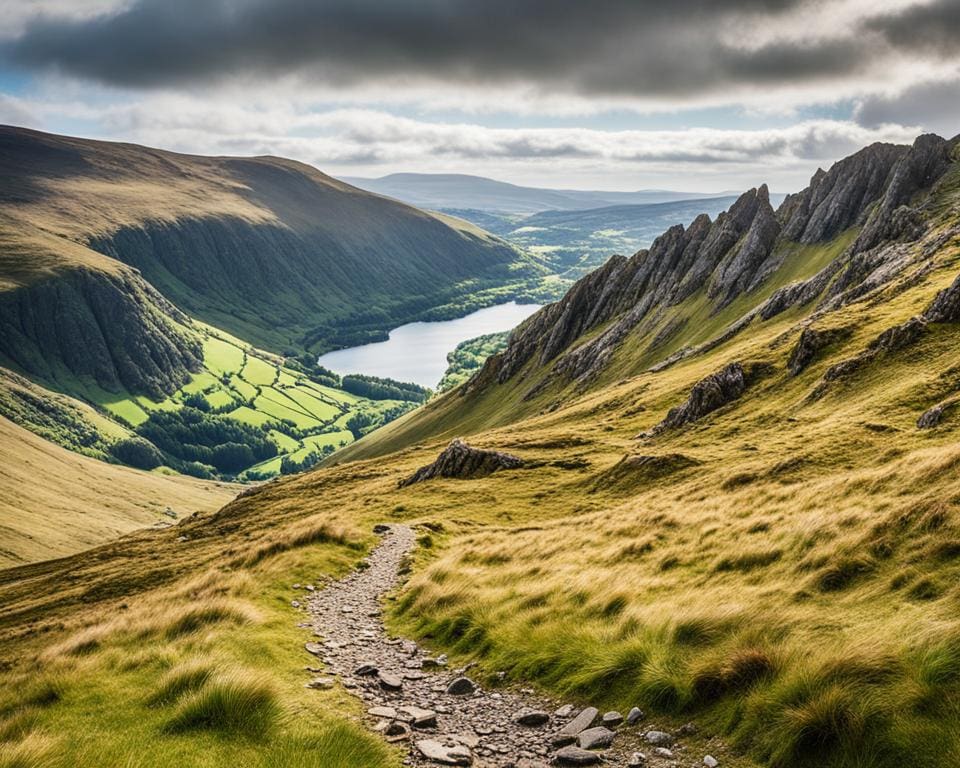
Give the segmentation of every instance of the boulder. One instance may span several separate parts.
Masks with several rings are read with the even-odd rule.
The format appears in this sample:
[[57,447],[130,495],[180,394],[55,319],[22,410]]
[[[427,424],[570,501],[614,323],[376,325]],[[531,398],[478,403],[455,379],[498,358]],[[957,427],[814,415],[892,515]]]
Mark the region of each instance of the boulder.
[[460,438],[455,438],[441,453],[434,462],[421,468],[408,478],[399,482],[399,487],[404,487],[438,477],[465,479],[483,477],[503,469],[515,469],[523,466],[523,461],[518,457],[502,452],[473,448]]
[[922,316],[927,322],[936,323],[948,323],[960,322],[960,274],[952,284],[938,293],[932,302],[924,312]]
[[393,674],[381,671],[377,673],[379,683],[382,688],[389,691],[398,691],[402,689],[403,683],[401,678]]
[[602,725],[612,728],[618,726],[625,720],[620,712],[611,711],[604,714],[601,719]]
[[644,712],[637,707],[633,707],[628,713],[626,719],[627,725],[633,725],[642,720],[645,716]]
[[694,385],[686,402],[670,410],[665,418],[644,436],[654,436],[664,431],[691,423],[737,399],[743,394],[747,385],[744,369],[739,362],[733,362],[717,372],[706,377]]
[[515,722],[521,726],[530,727],[539,727],[545,725],[549,722],[550,718],[549,713],[542,711],[531,710],[519,713],[515,718]]
[[798,340],[790,355],[787,365],[789,371],[792,376],[797,376],[813,362],[821,351],[829,345],[849,337],[852,332],[850,328],[842,328],[818,330],[808,326],[802,331]]
[[675,741],[671,734],[661,731],[656,730],[652,730],[645,733],[645,740],[652,745],[663,747],[670,746]]

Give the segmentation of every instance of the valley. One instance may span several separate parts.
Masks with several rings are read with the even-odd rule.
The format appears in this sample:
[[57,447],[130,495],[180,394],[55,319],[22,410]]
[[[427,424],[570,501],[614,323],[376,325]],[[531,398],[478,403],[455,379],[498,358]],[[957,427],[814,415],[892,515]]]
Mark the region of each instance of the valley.
[[[924,134],[911,145],[873,144],[813,175],[809,186],[777,203],[763,185],[740,194],[724,212],[673,225],[632,256],[614,256],[523,321],[508,337],[492,334],[451,347],[446,391],[401,415],[419,391],[399,381],[333,374],[305,353],[283,357],[168,309],[158,334],[189,333],[183,380],[156,400],[142,393],[100,402],[47,390],[60,415],[52,425],[26,396],[0,398],[4,408],[75,450],[56,449],[76,461],[110,449],[85,427],[112,414],[111,429],[163,441],[144,425],[169,425],[164,414],[192,411],[257,427],[294,461],[335,440],[338,449],[310,469],[246,488],[229,503],[68,556],[0,570],[3,759],[62,765],[100,761],[164,766],[172,755],[196,765],[380,767],[436,764],[437,747],[476,766],[593,764],[662,766],[718,760],[723,767],[952,766],[960,749],[954,724],[960,683],[957,569],[956,330],[960,317],[960,142]],[[588,707],[644,717],[611,727],[591,749],[564,753],[557,732]],[[399,706],[430,708],[436,723],[403,721]],[[480,691],[460,700],[446,685],[464,676]],[[3,390],[28,392],[41,384],[9,375]],[[516,719],[530,706],[547,716],[519,728]],[[348,423],[360,411],[374,424]],[[368,678],[360,663],[383,669]]]

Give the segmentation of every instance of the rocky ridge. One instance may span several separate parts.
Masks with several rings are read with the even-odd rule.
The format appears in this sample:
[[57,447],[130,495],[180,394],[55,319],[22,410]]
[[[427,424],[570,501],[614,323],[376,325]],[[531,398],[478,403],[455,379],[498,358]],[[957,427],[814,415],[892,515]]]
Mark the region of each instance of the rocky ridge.
[[[493,382],[502,383],[520,375],[527,365],[550,366],[550,374],[526,393],[531,398],[554,378],[585,383],[600,373],[627,336],[659,330],[649,347],[657,347],[684,328],[683,318],[664,321],[668,311],[704,288],[714,313],[763,284],[797,246],[828,243],[852,227],[862,227],[856,240],[813,277],[782,286],[708,343],[695,348],[684,348],[657,366],[662,367],[728,339],[756,319],[769,319],[792,307],[819,300],[818,309],[829,310],[858,299],[893,280],[917,259],[913,244],[925,235],[925,195],[953,166],[958,141],[925,134],[911,146],[875,144],[815,174],[806,190],[787,197],[775,212],[771,207],[766,186],[748,191],[714,221],[704,214],[687,226],[672,226],[649,247],[628,258],[614,256],[602,267],[578,281],[561,301],[543,308],[515,331],[505,352],[491,359],[467,389],[468,393]],[[582,344],[577,341],[599,327],[604,329]],[[922,250],[926,258],[936,251],[933,242]]]

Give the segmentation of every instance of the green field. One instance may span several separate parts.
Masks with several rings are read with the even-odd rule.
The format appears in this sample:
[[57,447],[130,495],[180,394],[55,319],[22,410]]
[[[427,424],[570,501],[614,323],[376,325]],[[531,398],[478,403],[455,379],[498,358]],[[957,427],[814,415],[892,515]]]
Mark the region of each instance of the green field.
[[[202,333],[203,367],[169,397],[157,402],[143,395],[108,392],[88,382],[75,381],[75,389],[96,408],[90,409],[89,428],[103,437],[90,449],[63,431],[50,437],[63,445],[101,459],[110,457],[111,443],[153,433],[151,414],[162,412],[179,413],[187,407],[204,412],[199,418],[209,421],[209,428],[190,433],[188,426],[170,426],[179,443],[193,444],[189,436],[223,432],[225,419],[245,425],[247,439],[263,444],[263,435],[248,428],[264,429],[279,453],[265,460],[261,453],[244,469],[220,476],[259,479],[280,473],[284,456],[309,464],[315,459],[354,441],[354,435],[346,425],[357,411],[366,414],[362,430],[367,431],[411,405],[402,401],[373,401],[320,383],[301,370],[285,367],[217,329],[197,323]],[[196,471],[172,460],[165,470]],[[201,476],[215,476],[220,470],[210,465]],[[31,422],[24,425],[39,431],[42,427]],[[290,466],[285,471],[298,471],[304,467]],[[141,468],[160,470],[152,464]],[[229,442],[238,439],[223,437]]]

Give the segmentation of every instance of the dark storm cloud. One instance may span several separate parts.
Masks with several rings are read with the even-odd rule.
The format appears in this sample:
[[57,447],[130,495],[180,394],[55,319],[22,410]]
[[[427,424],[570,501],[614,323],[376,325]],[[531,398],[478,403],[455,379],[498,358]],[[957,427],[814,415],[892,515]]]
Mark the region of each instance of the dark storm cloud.
[[[727,86],[787,84],[842,76],[858,71],[869,58],[868,46],[853,35],[840,41],[812,40],[750,49],[729,43],[729,31],[751,23],[776,26],[779,15],[807,5],[815,14],[830,6],[810,0],[426,0],[138,0],[116,13],[83,20],[39,18],[28,24],[21,36],[6,45],[7,58],[27,68],[55,68],[70,74],[120,86],[149,87],[209,81],[238,75],[264,78],[294,72],[345,85],[388,76],[426,77],[461,83],[534,83],[544,87],[604,94],[653,95],[704,93]],[[900,33],[892,27],[884,31],[892,40]]]
[[886,96],[876,95],[862,100],[855,115],[858,122],[870,129],[901,120],[907,115],[913,123],[944,136],[950,137],[960,134],[960,80],[920,83],[898,95]]
[[948,55],[960,52],[960,0],[936,0],[930,4],[912,6],[897,14],[884,15],[871,20],[867,24],[868,28],[882,33],[890,43],[900,48],[913,51],[928,52],[934,49],[944,55]]

